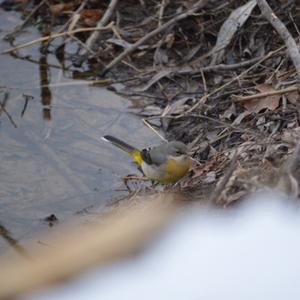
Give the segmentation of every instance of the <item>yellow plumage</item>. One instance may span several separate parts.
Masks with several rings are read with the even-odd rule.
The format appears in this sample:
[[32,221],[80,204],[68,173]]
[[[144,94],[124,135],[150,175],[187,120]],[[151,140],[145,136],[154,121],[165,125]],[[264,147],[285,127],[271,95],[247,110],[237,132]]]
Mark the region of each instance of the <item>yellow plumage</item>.
[[133,151],[129,153],[132,157],[134,160],[134,162],[135,160],[140,167],[143,161],[140,150],[137,149],[133,150]]

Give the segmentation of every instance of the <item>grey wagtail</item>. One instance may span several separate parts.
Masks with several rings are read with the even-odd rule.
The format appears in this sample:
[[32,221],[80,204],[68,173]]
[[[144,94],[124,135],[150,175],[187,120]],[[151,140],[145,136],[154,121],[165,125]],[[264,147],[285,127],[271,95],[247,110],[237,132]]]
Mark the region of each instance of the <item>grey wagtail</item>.
[[154,180],[163,183],[175,183],[187,174],[192,164],[192,160],[187,154],[187,146],[181,142],[177,141],[173,141],[146,149],[140,150],[115,137],[106,134],[102,139],[111,143],[131,156],[134,160],[141,168],[145,176],[152,180]]

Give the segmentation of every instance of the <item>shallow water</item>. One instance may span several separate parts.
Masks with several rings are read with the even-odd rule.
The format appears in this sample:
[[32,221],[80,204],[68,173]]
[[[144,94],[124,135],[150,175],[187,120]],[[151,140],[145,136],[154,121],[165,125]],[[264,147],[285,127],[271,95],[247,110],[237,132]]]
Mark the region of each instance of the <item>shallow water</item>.
[[[0,233],[0,254],[6,252],[8,245],[25,240],[40,230],[45,230],[48,226],[42,219],[54,213],[61,222],[75,216],[77,212],[93,207],[100,208],[111,199],[126,193],[117,190],[125,188],[121,177],[128,174],[137,173],[136,167],[130,163],[130,158],[100,139],[103,134],[110,134],[122,137],[127,141],[140,147],[147,146],[159,141],[150,129],[144,126],[140,118],[128,112],[128,108],[131,104],[128,100],[118,96],[103,88],[88,85],[72,79],[70,72],[61,70],[59,62],[53,55],[41,53],[39,44],[20,50],[19,54],[23,59],[17,58],[10,55],[0,55],[0,100],[5,109],[0,115]],[[0,9],[0,52],[11,46],[2,39],[5,35],[22,22],[16,12],[5,12]],[[33,27],[28,27],[16,40],[18,44],[41,37]],[[54,86],[58,83],[70,83],[75,85],[66,85]]]

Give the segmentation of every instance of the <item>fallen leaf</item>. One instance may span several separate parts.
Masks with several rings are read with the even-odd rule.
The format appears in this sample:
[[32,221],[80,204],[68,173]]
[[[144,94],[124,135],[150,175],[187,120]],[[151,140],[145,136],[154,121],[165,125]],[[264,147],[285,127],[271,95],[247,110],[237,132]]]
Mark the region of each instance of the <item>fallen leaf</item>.
[[237,112],[236,111],[236,107],[234,103],[232,103],[230,107],[222,114],[221,119],[226,120],[232,120],[232,118],[236,116]]
[[257,3],[256,4],[256,0],[250,0],[244,5],[237,8],[233,11],[231,13],[227,20],[223,24],[218,34],[217,41],[212,51],[213,54],[211,64],[215,64],[220,63],[224,55],[225,51],[225,47],[229,45],[234,35],[243,25],[248,19]]
[[162,117],[164,117],[168,115],[177,114],[183,113],[186,108],[185,102],[186,103],[189,99],[190,101],[191,97],[184,97],[176,101],[174,101],[169,105],[167,105],[162,114]]
[[248,117],[247,116],[251,115],[251,112],[249,111],[245,111],[243,112],[237,116],[238,117],[234,120],[232,124],[233,126],[240,125],[244,118]]
[[150,88],[150,87],[161,79],[170,75],[172,71],[169,69],[165,69],[167,70],[162,70],[157,73],[143,86],[134,90],[137,92],[144,92]]
[[[256,99],[252,99],[247,101],[244,101],[243,104],[246,109],[251,112],[255,112],[257,113],[261,111],[261,110],[268,109],[272,111],[278,108],[281,96],[282,95],[279,94],[275,95],[271,95],[263,97],[260,97]],[[266,84],[261,84],[256,86],[256,89],[262,93],[272,92],[276,90],[270,85]]]
[[82,11],[80,15],[81,19],[81,20],[84,24],[85,25],[89,27],[94,27],[96,26],[98,21],[99,21],[103,14],[102,10],[98,9],[86,9]]
[[162,113],[162,109],[160,107],[153,105],[149,105],[145,107],[140,113],[140,115],[147,117],[154,116],[160,116]]
[[62,3],[58,4],[52,5],[49,7],[52,14],[52,15],[57,16],[61,14],[61,13],[64,9],[65,5],[64,3]]
[[58,3],[60,4],[55,4],[50,6],[49,8],[52,14],[52,15],[57,16],[59,16],[62,12],[72,10],[73,8],[73,4],[71,3]]
[[286,96],[289,102],[293,104],[298,104],[299,102],[299,95],[298,91],[294,91],[286,93]]

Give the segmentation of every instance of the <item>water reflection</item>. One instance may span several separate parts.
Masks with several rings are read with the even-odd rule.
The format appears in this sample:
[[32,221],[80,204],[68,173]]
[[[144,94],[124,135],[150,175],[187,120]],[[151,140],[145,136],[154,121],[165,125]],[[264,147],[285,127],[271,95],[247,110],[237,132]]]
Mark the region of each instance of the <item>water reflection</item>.
[[26,249],[22,246],[20,244],[16,239],[12,237],[11,233],[0,223],[0,235],[10,246],[13,249],[22,256],[28,258],[29,258],[29,255]]
[[[70,218],[80,218],[76,213],[90,207],[99,209],[111,200],[126,193],[117,191],[125,188],[122,177],[136,172],[136,167],[130,164],[130,159],[100,140],[101,135],[109,134],[122,137],[141,148],[156,144],[159,139],[148,128],[144,126],[139,118],[127,112],[130,103],[123,98],[97,86],[78,85],[78,81],[65,77],[62,68],[57,68],[59,62],[56,56],[51,52],[54,48],[36,45],[20,50],[18,59],[11,55],[0,55],[0,85],[3,91],[8,91],[7,97],[0,93],[0,102],[3,106],[0,115],[0,207],[0,218],[2,225],[19,238],[17,243],[8,238],[11,243],[19,245],[19,241],[35,237],[38,230],[56,230],[57,225],[51,229],[40,220],[53,213],[62,223]],[[8,43],[2,40],[3,36],[19,23],[20,19],[0,10],[0,51],[8,48]],[[22,41],[40,38],[40,32],[33,27],[22,33]],[[0,237],[0,253],[6,251],[7,243]],[[43,114],[41,118],[41,105]],[[21,43],[16,39],[16,44]]]
[[24,101],[24,105],[21,113],[21,117],[23,117],[27,109],[29,100],[32,100],[34,97],[30,95],[23,94]]
[[39,66],[40,79],[41,93],[41,100],[43,107],[43,119],[49,121],[51,120],[51,105],[52,95],[51,91],[49,87],[50,80],[49,78],[50,74],[49,67],[47,62],[48,50],[49,43],[47,41],[46,43],[42,43],[40,50],[41,56],[40,55]]
[[0,117],[3,111],[4,115],[5,114],[10,121],[12,125],[16,128],[17,128],[17,126],[9,112],[7,111],[6,106],[8,99],[8,97],[9,95],[7,91],[5,93],[4,91],[4,96],[2,101],[0,101]]

